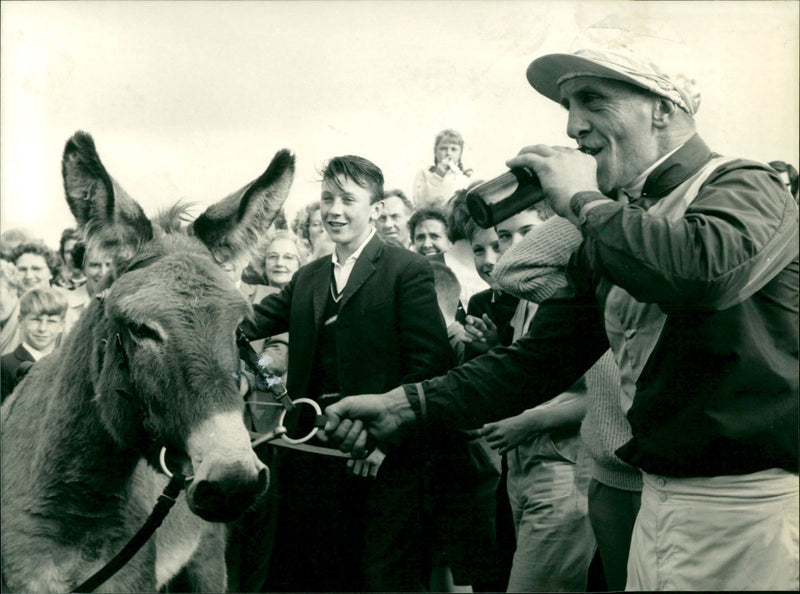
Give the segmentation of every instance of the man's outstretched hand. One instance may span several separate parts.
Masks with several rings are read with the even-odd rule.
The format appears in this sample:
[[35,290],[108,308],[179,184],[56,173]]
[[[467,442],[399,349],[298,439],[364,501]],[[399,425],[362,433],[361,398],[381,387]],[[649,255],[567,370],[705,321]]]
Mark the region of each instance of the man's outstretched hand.
[[397,442],[399,430],[402,426],[415,420],[416,416],[402,388],[396,388],[386,393],[378,395],[372,394],[345,397],[340,401],[329,406],[324,411],[327,417],[327,421],[323,430],[317,436],[344,452],[349,452],[354,458],[364,458],[380,443]]

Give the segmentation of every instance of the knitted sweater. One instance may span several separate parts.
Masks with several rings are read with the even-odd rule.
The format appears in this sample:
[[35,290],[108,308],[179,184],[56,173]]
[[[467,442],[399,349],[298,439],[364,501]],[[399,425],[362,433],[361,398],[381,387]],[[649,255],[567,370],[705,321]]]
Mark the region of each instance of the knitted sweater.
[[[588,396],[586,414],[581,426],[581,438],[594,463],[593,477],[601,483],[620,489],[634,491],[642,489],[641,471],[620,460],[613,452],[631,439],[632,433],[620,403],[620,374],[610,349],[597,362],[585,375]],[[582,242],[582,234],[572,223],[562,217],[552,217],[541,225],[533,229],[518,243],[507,250],[494,268],[493,276],[501,289],[517,297],[538,303],[553,295],[559,289],[567,285],[564,269],[571,254]]]

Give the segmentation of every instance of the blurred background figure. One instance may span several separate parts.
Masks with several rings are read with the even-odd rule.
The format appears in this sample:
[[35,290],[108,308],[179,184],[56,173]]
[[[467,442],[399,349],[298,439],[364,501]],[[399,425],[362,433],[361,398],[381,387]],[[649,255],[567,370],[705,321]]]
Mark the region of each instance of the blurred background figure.
[[445,129],[436,136],[434,146],[434,165],[419,172],[416,177],[414,183],[413,201],[416,208],[428,206],[442,206],[456,191],[467,187],[472,170],[464,168],[462,161],[464,141],[460,133],[452,129]]
[[797,203],[799,199],[798,192],[798,172],[796,168],[783,161],[777,160],[769,162],[769,165],[779,173],[787,188],[794,198]]
[[243,284],[241,290],[251,303],[258,303],[266,296],[272,293],[277,292],[289,283],[294,273],[309,260],[310,255],[307,243],[289,230],[277,230],[270,235],[265,243],[263,253],[263,261],[259,266],[264,270],[263,283],[253,284]]
[[86,279],[80,266],[75,264],[72,255],[72,251],[74,247],[79,241],[80,236],[76,228],[65,228],[62,233],[59,245],[60,268],[58,274],[52,283],[67,290],[74,290],[85,284]]
[[31,242],[17,245],[12,252],[11,260],[15,265],[21,277],[21,292],[36,288],[44,288],[49,287],[58,270],[58,260],[54,252],[40,242]]
[[73,290],[69,290],[66,295],[68,304],[64,333],[65,335],[69,333],[91,301],[104,287],[103,280],[108,273],[113,270],[113,252],[100,245],[93,245],[87,249],[83,243],[76,243],[71,250],[70,258],[85,278],[85,282]]
[[14,264],[5,259],[0,259],[0,356],[14,351],[21,341],[19,321],[19,290],[21,286],[20,276]]
[[319,201],[315,201],[299,211],[292,225],[292,229],[297,236],[307,241],[310,245],[311,259],[313,260],[332,253],[334,246],[333,242],[328,235],[323,225],[320,212],[320,205]]
[[19,245],[25,243],[30,243],[41,242],[41,240],[28,230],[20,228],[14,228],[2,232],[0,235],[0,257],[12,262],[12,251]]
[[264,265],[264,256],[270,234],[280,230],[288,230],[288,225],[285,212],[281,207],[275,219],[270,227],[268,237],[264,238],[260,244],[256,254],[248,263],[242,273],[241,278],[242,282],[249,285],[264,285],[268,284],[265,274]]
[[408,227],[408,221],[414,210],[413,204],[400,189],[385,191],[380,213],[375,222],[375,227],[378,234],[384,241],[411,250],[412,245]]
[[[472,296],[489,288],[489,284],[476,268],[473,256],[473,252],[470,240],[466,232],[466,228],[472,221],[466,206],[466,190],[459,190],[449,200],[446,207],[448,238],[452,245],[445,254],[444,259],[446,265],[455,273],[461,287],[460,300],[463,305],[468,304]],[[469,187],[479,184],[479,181],[471,183]]]

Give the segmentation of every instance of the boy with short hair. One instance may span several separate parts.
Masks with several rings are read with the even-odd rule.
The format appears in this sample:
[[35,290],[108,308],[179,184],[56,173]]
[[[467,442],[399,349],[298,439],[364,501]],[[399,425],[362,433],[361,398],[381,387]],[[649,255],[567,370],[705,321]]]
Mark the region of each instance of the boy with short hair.
[[54,349],[57,340],[64,327],[67,308],[67,301],[61,291],[51,288],[35,288],[25,293],[20,301],[20,312],[19,317],[22,342],[14,351],[5,355],[0,358],[0,374],[2,378],[0,397],[3,401],[13,390],[33,363],[48,354]]
[[[500,460],[484,440],[450,428],[435,425],[428,428],[427,445],[431,452],[425,466],[426,526],[428,530],[425,542],[429,549],[431,567],[430,592],[457,591],[454,586],[472,586],[472,591],[504,591],[507,576],[497,542],[495,516],[495,495],[499,482]],[[455,273],[442,262],[431,261],[438,303],[448,329],[448,338],[456,356],[456,364],[464,363],[464,328],[456,319],[461,288]]]
[[[254,305],[255,319],[242,325],[251,340],[290,331],[287,389],[292,398],[308,397],[325,407],[342,396],[360,393],[380,393],[404,381],[420,381],[448,370],[453,360],[443,319],[438,308],[430,262],[425,258],[406,249],[385,245],[370,224],[384,195],[381,168],[361,157],[349,155],[331,159],[322,174],[320,209],[323,225],[335,245],[334,252],[299,269],[287,286]],[[421,504],[419,468],[424,451],[412,441],[386,454],[385,461],[366,459],[373,467],[365,472],[348,473],[347,462],[333,452],[314,453],[280,448],[278,480],[279,505],[276,543],[266,587],[273,591],[420,591],[422,567],[419,549]]]

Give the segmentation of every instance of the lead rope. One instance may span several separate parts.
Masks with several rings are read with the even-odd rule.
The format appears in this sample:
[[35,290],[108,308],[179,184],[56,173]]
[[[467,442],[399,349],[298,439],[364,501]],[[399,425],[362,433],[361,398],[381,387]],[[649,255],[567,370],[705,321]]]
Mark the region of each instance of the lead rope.
[[156,503],[153,510],[145,523],[121,551],[104,566],[72,591],[76,593],[92,592],[98,587],[104,583],[125,565],[141,548],[161,524],[175,503],[186,481],[183,475],[175,473],[171,478]]

